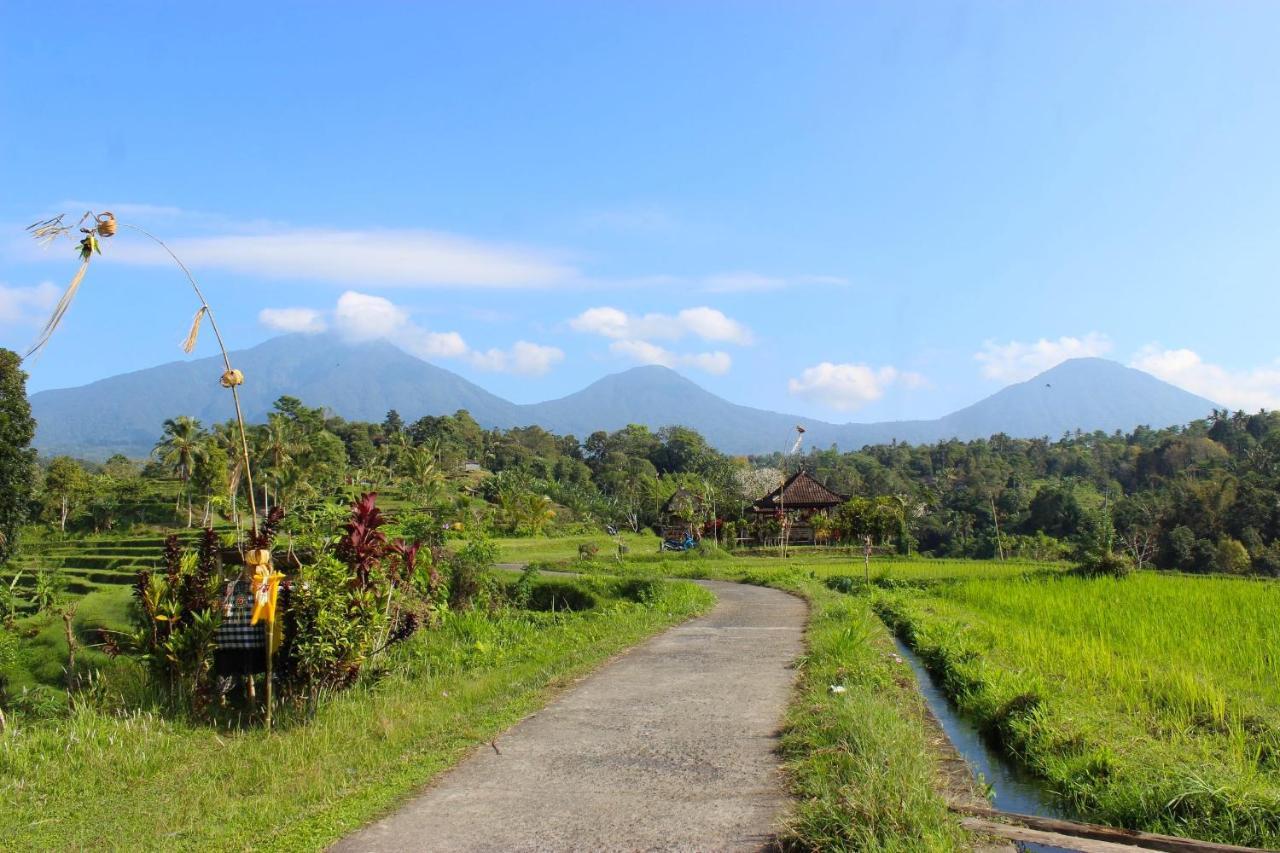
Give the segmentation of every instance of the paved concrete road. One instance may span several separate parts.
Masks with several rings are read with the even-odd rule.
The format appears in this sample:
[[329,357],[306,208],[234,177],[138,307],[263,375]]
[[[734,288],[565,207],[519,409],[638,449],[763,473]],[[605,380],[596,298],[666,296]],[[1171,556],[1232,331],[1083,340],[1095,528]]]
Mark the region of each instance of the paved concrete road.
[[769,844],[774,822],[787,804],[775,754],[776,736],[794,675],[790,665],[801,652],[805,604],[793,596],[766,588],[704,581],[720,599],[710,614],[675,627],[622,655],[498,738],[501,755],[484,746],[391,816],[348,837],[332,848],[341,851],[516,851],[759,850]]

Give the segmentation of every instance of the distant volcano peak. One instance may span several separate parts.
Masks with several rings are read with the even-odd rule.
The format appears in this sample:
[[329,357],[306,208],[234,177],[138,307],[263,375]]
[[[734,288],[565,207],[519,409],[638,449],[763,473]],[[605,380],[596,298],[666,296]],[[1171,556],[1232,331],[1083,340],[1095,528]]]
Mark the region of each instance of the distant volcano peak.
[[[699,430],[713,446],[730,453],[768,453],[778,450],[797,422],[805,423],[807,445],[855,450],[867,445],[895,441],[917,444],[952,438],[969,440],[1002,433],[1015,437],[1058,437],[1073,430],[1128,430],[1139,425],[1163,427],[1207,417],[1215,404],[1135,369],[1101,358],[1074,358],[938,420],[837,424],[734,404],[720,398],[674,370],[658,365],[639,366],[600,379],[578,392],[546,402],[520,406],[496,396],[452,372],[423,361],[385,342],[352,343],[332,334],[278,336],[234,355],[235,364],[251,379],[241,391],[247,417],[261,421],[279,396],[289,395],[352,420],[380,421],[393,408],[407,420],[466,409],[485,427],[505,428],[535,424],[553,432],[584,437],[598,430],[615,430],[634,422],[654,428],[679,424]],[[174,362],[73,388],[39,392],[30,397],[38,425],[36,444],[42,451],[100,459],[119,451],[139,458],[149,453],[166,418],[188,413],[209,424],[229,419],[226,397],[215,381],[221,370],[218,358]]]

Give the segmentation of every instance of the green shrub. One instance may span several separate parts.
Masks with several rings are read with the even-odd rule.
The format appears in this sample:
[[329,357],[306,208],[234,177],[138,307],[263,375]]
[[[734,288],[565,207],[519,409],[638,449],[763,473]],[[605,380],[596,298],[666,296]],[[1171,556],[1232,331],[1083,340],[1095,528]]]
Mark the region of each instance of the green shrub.
[[384,611],[378,604],[378,598],[352,586],[349,568],[331,556],[322,556],[310,565],[304,566],[294,584],[289,600],[292,639],[288,648],[287,670],[298,685],[313,693],[321,688],[341,686],[352,682],[363,666],[377,637],[385,627]]
[[1280,577],[1280,547],[1274,544],[1255,552],[1252,561],[1253,572],[1270,577]]
[[1240,541],[1224,536],[1217,544],[1217,558],[1216,563],[1218,570],[1232,574],[1247,574],[1251,567],[1251,560],[1248,552]]
[[213,530],[205,530],[198,552],[182,552],[175,534],[167,538],[164,551],[165,573],[140,571],[133,590],[137,606],[133,612],[136,629],[135,642],[152,678],[153,689],[174,706],[202,712],[214,694],[212,675],[216,631],[221,620],[221,609],[210,605],[217,598],[220,579],[216,570],[220,543]]
[[8,704],[6,698],[6,691],[8,680],[7,672],[18,660],[18,641],[16,636],[6,628],[0,627],[0,712]]
[[729,554],[715,543],[714,540],[703,538],[695,548],[691,554],[703,559],[723,560],[731,558]]
[[43,568],[36,573],[33,600],[39,612],[48,612],[53,610],[61,599],[67,583],[60,568]]
[[16,619],[19,606],[23,603],[17,592],[18,586],[24,574],[20,571],[6,582],[0,579],[0,623],[7,627],[12,625]]
[[642,577],[624,579],[617,582],[616,591],[619,596],[634,602],[647,605],[651,604],[657,600],[666,588],[666,582],[659,578]]
[[1110,551],[1094,551],[1084,553],[1073,571],[1078,574],[1087,577],[1112,577],[1119,578],[1127,576],[1135,569],[1132,559],[1126,554]]
[[528,608],[533,595],[534,589],[540,575],[540,571],[535,565],[529,564],[523,569],[518,580],[512,588],[510,596],[513,605],[520,608]]
[[574,612],[594,609],[598,603],[597,597],[579,584],[569,581],[552,580],[540,583],[533,587],[528,604],[528,609],[545,612]]
[[472,607],[485,585],[485,581],[496,560],[498,552],[497,546],[490,540],[476,537],[449,559],[450,578],[449,583],[450,596],[449,603],[451,608],[456,611],[468,610]]
[[828,588],[838,592],[849,594],[853,592],[864,585],[863,579],[847,575],[832,575],[826,579],[825,583]]

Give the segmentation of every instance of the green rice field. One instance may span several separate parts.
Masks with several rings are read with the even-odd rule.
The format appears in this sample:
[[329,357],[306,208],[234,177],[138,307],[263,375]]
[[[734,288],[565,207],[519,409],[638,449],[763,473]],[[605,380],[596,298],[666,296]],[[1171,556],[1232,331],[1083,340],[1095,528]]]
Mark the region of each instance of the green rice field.
[[1020,580],[982,578],[916,590],[877,591],[877,610],[919,653],[963,711],[976,719],[1037,774],[1069,809],[1092,820],[1160,832],[1274,848],[1280,845],[1280,585],[1267,581],[1144,573],[1122,580],[1039,576]]

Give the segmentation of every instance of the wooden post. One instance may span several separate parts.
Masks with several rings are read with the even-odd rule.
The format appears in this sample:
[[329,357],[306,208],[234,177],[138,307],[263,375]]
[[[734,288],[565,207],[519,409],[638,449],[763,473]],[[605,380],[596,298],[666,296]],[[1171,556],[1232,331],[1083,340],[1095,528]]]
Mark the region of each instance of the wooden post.
[[268,731],[272,728],[273,690],[273,661],[272,640],[274,629],[274,620],[268,620],[267,625],[266,666],[266,710],[265,723]]
[[[1024,841],[1038,842],[1073,850],[1088,851],[1137,850],[1157,850],[1169,853],[1259,853],[1256,848],[1186,838],[998,810],[984,807],[952,804],[948,807],[951,811],[969,817],[961,823],[973,831]],[[1004,820],[1020,826],[1011,826],[996,820]]]
[[784,455],[782,468],[781,483],[779,491],[779,504],[781,531],[781,556],[785,559],[787,555],[788,534],[789,532],[785,507],[786,465],[786,458]]
[[77,644],[75,638],[72,623],[77,609],[73,606],[64,610],[62,614],[66,639],[68,647],[68,658],[66,678],[66,687],[69,699],[73,696],[75,684],[75,664]]

